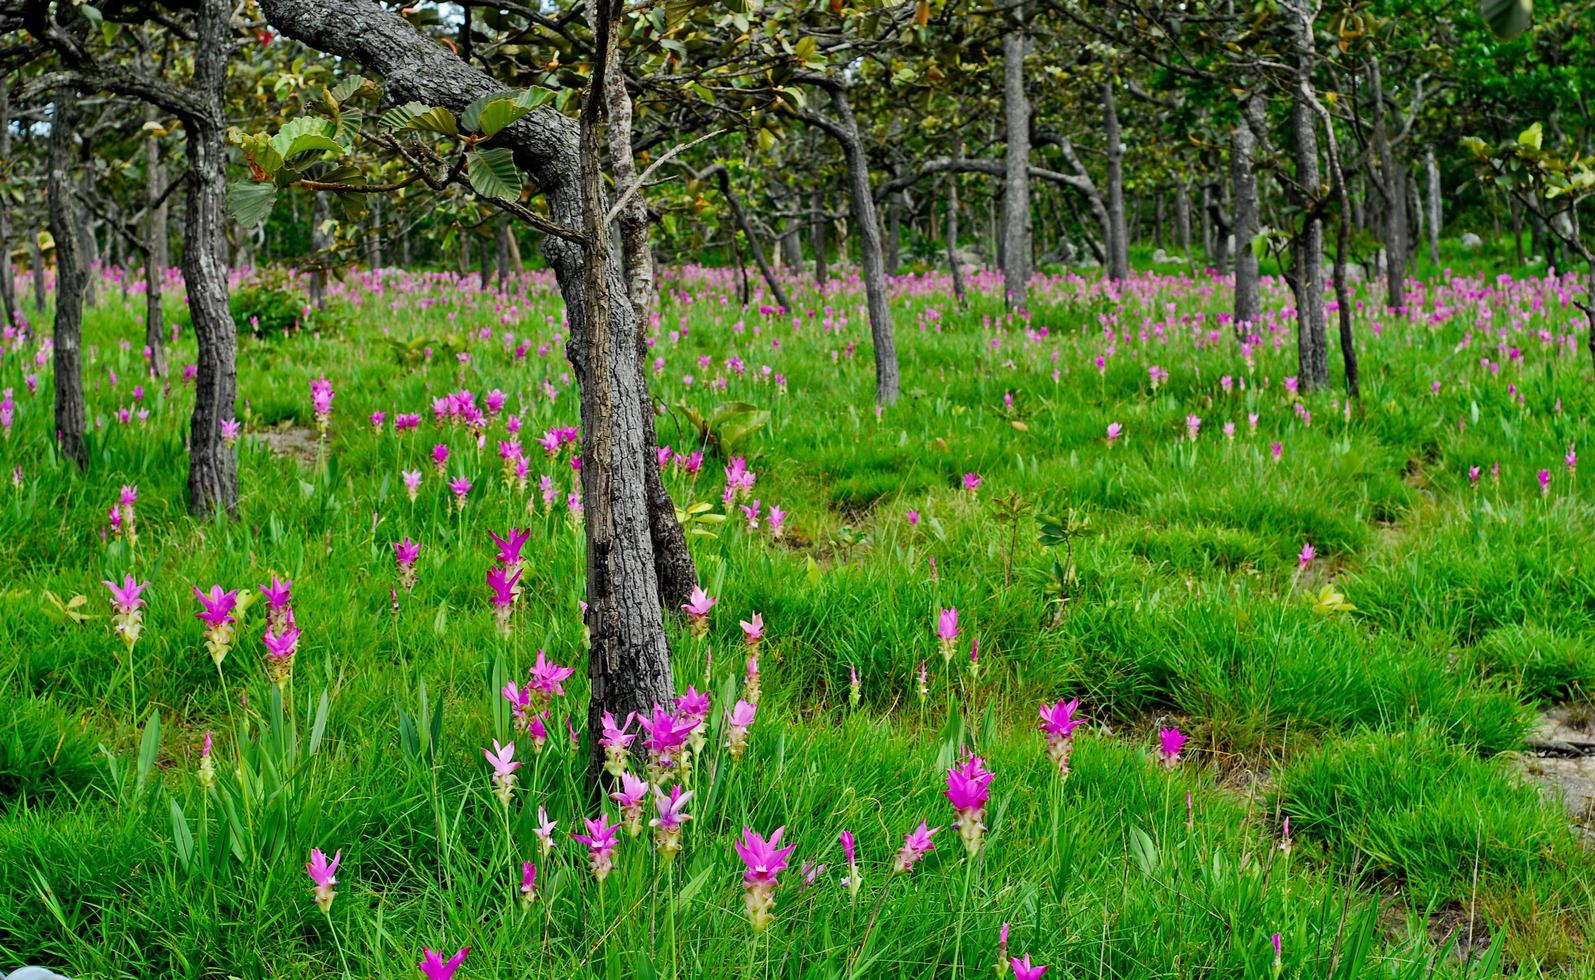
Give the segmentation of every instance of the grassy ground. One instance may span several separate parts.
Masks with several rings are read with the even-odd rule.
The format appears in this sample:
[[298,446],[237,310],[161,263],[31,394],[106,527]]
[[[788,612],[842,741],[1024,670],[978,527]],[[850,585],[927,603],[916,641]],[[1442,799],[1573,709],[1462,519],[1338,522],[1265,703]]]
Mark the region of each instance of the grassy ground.
[[[571,833],[588,815],[565,722],[583,723],[582,558],[570,445],[546,457],[536,440],[579,419],[551,282],[531,274],[504,296],[438,276],[351,277],[325,329],[240,342],[240,519],[198,523],[183,515],[183,441],[192,386],[148,380],[137,345],[140,299],[108,286],[86,329],[92,467],[79,476],[52,454],[49,358],[31,337],[0,356],[0,387],[15,389],[15,422],[1,449],[0,568],[0,969],[40,961],[77,976],[410,977],[423,950],[473,947],[458,976],[990,976],[1001,922],[1012,923],[1009,949],[1066,977],[1274,976],[1274,933],[1291,977],[1595,975],[1592,857],[1563,809],[1520,781],[1516,759],[1539,707],[1585,700],[1595,666],[1595,501],[1565,457],[1591,430],[1590,368],[1560,280],[1499,279],[1479,264],[1466,278],[1431,277],[1406,315],[1358,293],[1364,398],[1348,408],[1338,387],[1298,399],[1289,291],[1271,280],[1259,342],[1245,352],[1231,334],[1225,281],[1176,271],[1143,274],[1117,294],[1096,281],[1057,277],[1037,285],[1027,324],[1003,316],[992,277],[961,311],[942,277],[901,279],[894,304],[906,397],[877,413],[867,330],[853,282],[823,297],[797,284],[792,315],[740,309],[734,273],[692,268],[669,274],[652,350],[662,443],[704,456],[701,471],[667,470],[678,503],[721,504],[726,462],[689,421],[730,400],[769,411],[768,423],[734,446],[757,476],[751,492],[692,540],[704,586],[717,599],[705,638],[672,621],[677,678],[714,694],[709,739],[694,767],[684,852],[672,863],[622,831],[614,874],[599,885]],[[275,572],[291,579],[301,640],[292,682],[279,690],[264,671],[262,600],[247,610],[219,670],[206,654],[192,586],[257,589]],[[518,738],[519,779],[509,808],[494,799],[482,748],[513,733],[503,680],[524,676],[538,649],[578,669],[554,707],[546,749]],[[768,930],[749,929],[734,838],[783,826],[795,845]],[[984,849],[964,857],[943,774],[970,747],[994,770]],[[754,611],[765,620],[759,714],[741,760],[723,749],[724,711],[740,696],[742,629]],[[484,577],[495,551],[487,532],[532,529],[510,637],[496,632]],[[1077,696],[1088,718],[1063,781],[1035,727],[1037,704]],[[112,631],[104,580],[131,573],[152,583],[132,655]],[[459,389],[508,395],[478,442],[463,424],[433,421],[433,400]],[[303,868],[311,848],[342,851],[337,898],[323,915]],[[892,856],[921,818],[946,829],[912,873],[893,874]],[[525,486],[506,478],[496,449],[513,414],[530,463]],[[137,485],[136,544],[106,530],[121,485]],[[337,391],[327,441],[317,441],[309,382],[326,376]],[[393,544],[407,536],[422,544],[414,590],[397,589]],[[1177,766],[1157,764],[1158,732],[1175,725],[1192,737]],[[962,630],[951,660],[934,634],[938,609],[954,607]],[[851,895],[838,833],[857,835],[861,889]],[[539,900],[517,903],[522,860],[538,864]],[[558,823],[552,855],[538,847],[539,807]],[[215,786],[203,786],[199,756],[213,731]],[[460,475],[474,484],[462,509],[445,484]],[[768,525],[771,504],[788,513],[780,539]],[[827,866],[807,887],[799,862]],[[414,502],[400,476],[424,475]]]

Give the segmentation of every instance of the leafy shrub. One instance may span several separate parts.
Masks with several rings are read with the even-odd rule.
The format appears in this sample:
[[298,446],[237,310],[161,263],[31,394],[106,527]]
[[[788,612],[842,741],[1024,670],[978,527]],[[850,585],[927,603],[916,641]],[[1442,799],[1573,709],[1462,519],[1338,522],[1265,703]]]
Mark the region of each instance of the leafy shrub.
[[233,292],[229,300],[230,311],[240,332],[247,332],[259,337],[275,337],[286,333],[298,325],[304,305],[304,298],[299,294],[286,289],[263,285],[247,285]]

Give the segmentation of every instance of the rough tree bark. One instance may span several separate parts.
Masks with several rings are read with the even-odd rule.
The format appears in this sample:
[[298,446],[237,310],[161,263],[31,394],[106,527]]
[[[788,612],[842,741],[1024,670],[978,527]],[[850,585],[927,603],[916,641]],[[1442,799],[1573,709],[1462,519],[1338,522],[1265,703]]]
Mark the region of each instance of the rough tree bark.
[[1328,377],[1322,273],[1323,253],[1323,231],[1320,196],[1321,180],[1315,115],[1310,101],[1316,55],[1311,13],[1306,0],[1292,0],[1293,30],[1297,58],[1295,88],[1292,100],[1292,123],[1295,164],[1296,203],[1302,225],[1292,242],[1292,283],[1297,309],[1299,385],[1306,392],[1327,385]]
[[814,252],[815,278],[817,288],[823,294],[826,288],[828,279],[828,252],[827,229],[828,218],[824,210],[822,192],[817,188],[813,191],[811,208],[813,215],[812,235]]
[[222,422],[234,416],[236,407],[236,328],[229,309],[226,257],[226,118],[223,102],[227,76],[231,7],[227,0],[201,0],[199,5],[192,81],[188,90],[196,103],[186,119],[188,176],[186,181],[185,232],[182,264],[197,347],[198,370],[190,433],[189,507],[197,515],[236,511],[238,487],[236,457],[221,435]]
[[45,270],[38,233],[28,234],[27,240],[30,258],[33,305],[36,316],[42,316],[46,303]]
[[63,456],[73,461],[80,470],[87,469],[86,419],[81,360],[81,332],[83,303],[87,274],[82,261],[79,230],[83,221],[72,188],[73,137],[78,120],[76,92],[69,85],[56,86],[47,158],[49,218],[56,256],[56,304],[53,331],[53,357],[56,435]]
[[1191,249],[1191,206],[1190,183],[1188,179],[1182,179],[1176,186],[1176,236],[1179,249],[1188,259]]
[[946,233],[946,247],[954,291],[961,308],[967,305],[967,300],[958,253],[959,223],[959,212],[960,208],[957,173],[949,173],[947,177],[948,187]]
[[1029,237],[1030,203],[1029,172],[1030,144],[1030,105],[1025,88],[1024,63],[1028,40],[1026,32],[1024,6],[1021,2],[1013,8],[1011,25],[1002,42],[1004,69],[1005,172],[1003,182],[1003,272],[1005,296],[1009,308],[1026,309],[1030,253]]
[[1125,210],[1123,168],[1123,146],[1113,81],[1109,80],[1102,84],[1102,102],[1107,157],[1106,180],[1107,184],[1106,207],[1108,218],[1108,277],[1117,280],[1128,278],[1128,233]]
[[330,219],[330,211],[326,192],[316,191],[313,195],[311,238],[312,249],[317,253],[314,258],[315,265],[311,273],[309,287],[309,298],[311,307],[316,310],[321,310],[324,302],[326,279],[325,263],[327,259],[326,250],[330,248],[331,243],[324,224]]
[[1428,240],[1430,263],[1438,268],[1440,262],[1439,245],[1443,221],[1443,206],[1441,194],[1441,180],[1433,143],[1426,145],[1424,155],[1424,165],[1426,176],[1426,194],[1428,202]]
[[[168,369],[165,351],[163,297],[164,276],[169,264],[167,233],[168,205],[164,196],[166,179],[158,137],[147,133],[144,142],[147,207],[144,234],[144,267],[146,283],[146,322],[145,341],[150,353],[150,367],[156,377],[165,377]],[[158,112],[154,106],[146,108],[145,121],[158,122]]]
[[[645,711],[672,696],[673,682],[663,624],[655,545],[670,500],[651,499],[650,480],[657,479],[657,460],[651,438],[650,406],[639,350],[640,333],[624,282],[603,248],[586,248],[551,234],[544,239],[544,251],[565,298],[571,328],[566,351],[580,384],[585,466],[582,470],[587,550],[588,623],[593,641],[588,667],[593,681],[589,731],[603,712]],[[386,80],[387,95],[396,101],[414,100],[460,112],[475,98],[501,89],[500,83],[469,65],[372,0],[264,0],[262,7],[271,23],[284,33],[325,52],[352,59]],[[595,123],[583,126],[548,107],[535,110],[499,134],[498,143],[511,148],[547,198],[551,219],[567,228],[582,229],[590,242],[602,242],[604,203],[597,167],[598,137]]]
[[[617,221],[627,290],[637,323],[647,325],[654,302],[655,276],[652,253],[648,240],[648,217],[643,192],[640,188],[624,202]],[[614,186],[622,190],[636,184],[638,176],[632,145],[633,109],[624,74],[617,64],[616,69],[605,74],[604,100],[607,122],[606,134]]]
[[1242,113],[1231,135],[1230,169],[1234,207],[1232,221],[1235,236],[1234,263],[1235,282],[1233,316],[1237,336],[1244,339],[1257,319],[1260,307],[1258,262],[1251,243],[1260,230],[1259,202],[1255,170],[1255,161],[1259,140],[1258,128],[1264,124],[1265,100],[1260,92],[1252,92],[1241,103]]

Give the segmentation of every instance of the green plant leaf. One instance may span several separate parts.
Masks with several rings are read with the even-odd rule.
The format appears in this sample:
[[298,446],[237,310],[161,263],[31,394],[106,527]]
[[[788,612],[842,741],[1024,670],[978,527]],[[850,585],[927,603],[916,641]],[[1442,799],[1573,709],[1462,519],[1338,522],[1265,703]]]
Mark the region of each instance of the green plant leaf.
[[[424,107],[421,111],[414,113],[399,129],[429,132],[452,137],[459,135],[459,128],[455,116],[446,109],[439,107]],[[402,108],[406,109],[418,103],[412,103]],[[390,110],[390,115],[399,110]]]
[[512,200],[518,198],[522,187],[522,177],[514,162],[513,153],[507,148],[500,147],[470,152],[467,161],[468,176],[474,191],[485,197]]

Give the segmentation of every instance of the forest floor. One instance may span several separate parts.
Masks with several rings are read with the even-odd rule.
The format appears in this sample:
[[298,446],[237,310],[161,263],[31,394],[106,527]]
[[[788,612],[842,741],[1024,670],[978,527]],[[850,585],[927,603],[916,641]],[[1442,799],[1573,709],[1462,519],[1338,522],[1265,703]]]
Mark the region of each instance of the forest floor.
[[[1296,385],[1295,323],[1283,281],[1264,283],[1264,321],[1237,342],[1225,277],[1163,268],[1113,288],[1094,278],[1040,277],[1024,320],[999,308],[1000,276],[976,276],[964,310],[941,274],[897,278],[892,293],[905,396],[877,411],[868,334],[856,280],[821,295],[794,276],[792,312],[740,304],[733,270],[668,269],[649,357],[668,484],[688,523],[709,610],[706,635],[671,617],[676,682],[710,694],[679,857],[655,848],[648,801],[637,836],[621,831],[613,872],[598,882],[576,833],[600,813],[580,785],[587,738],[577,393],[563,356],[562,305],[549,276],[528,272],[502,292],[444,274],[356,273],[335,285],[319,327],[239,339],[239,518],[195,522],[183,507],[191,345],[178,296],[172,379],[150,379],[140,352],[142,296],[106,280],[84,336],[92,465],[79,475],[54,456],[48,331],[5,339],[0,382],[15,402],[0,452],[0,678],[0,970],[41,962],[76,977],[414,977],[421,950],[471,947],[459,977],[991,976],[1005,922],[1009,950],[1066,977],[1595,975],[1595,860],[1584,832],[1595,764],[1584,756],[1595,680],[1595,497],[1578,462],[1595,404],[1570,278],[1430,275],[1395,312],[1364,282],[1356,294],[1363,397],[1349,404],[1338,381],[1315,393]],[[767,929],[750,928],[737,836],[777,830],[793,846]],[[526,677],[539,652],[575,670],[549,705],[546,745],[518,726],[500,689]],[[945,772],[973,749],[993,773],[979,850],[965,851]],[[273,684],[262,643],[272,575],[289,580],[299,638],[291,683]],[[496,630],[486,577],[501,535],[529,528],[508,637]],[[246,590],[221,665],[207,655],[194,587]],[[1038,706],[1080,699],[1066,779],[1037,728]],[[149,581],[132,652],[113,631],[106,579]],[[312,847],[341,855],[334,902],[320,910],[304,868]],[[520,769],[504,806],[482,750],[514,737]],[[922,819],[940,829],[923,861],[899,874],[893,857]],[[758,703],[745,754],[733,756],[725,714],[741,697]],[[743,621],[762,615],[758,692],[749,691]],[[325,377],[335,394],[324,439],[312,409],[311,382]],[[413,588],[395,566],[396,543],[419,542]],[[138,488],[133,513],[108,520],[123,485]],[[1159,732],[1177,727],[1190,741],[1169,761]],[[538,866],[534,902],[520,901],[523,861]],[[947,609],[957,609],[955,639],[936,635]],[[856,868],[837,841],[856,838]]]

